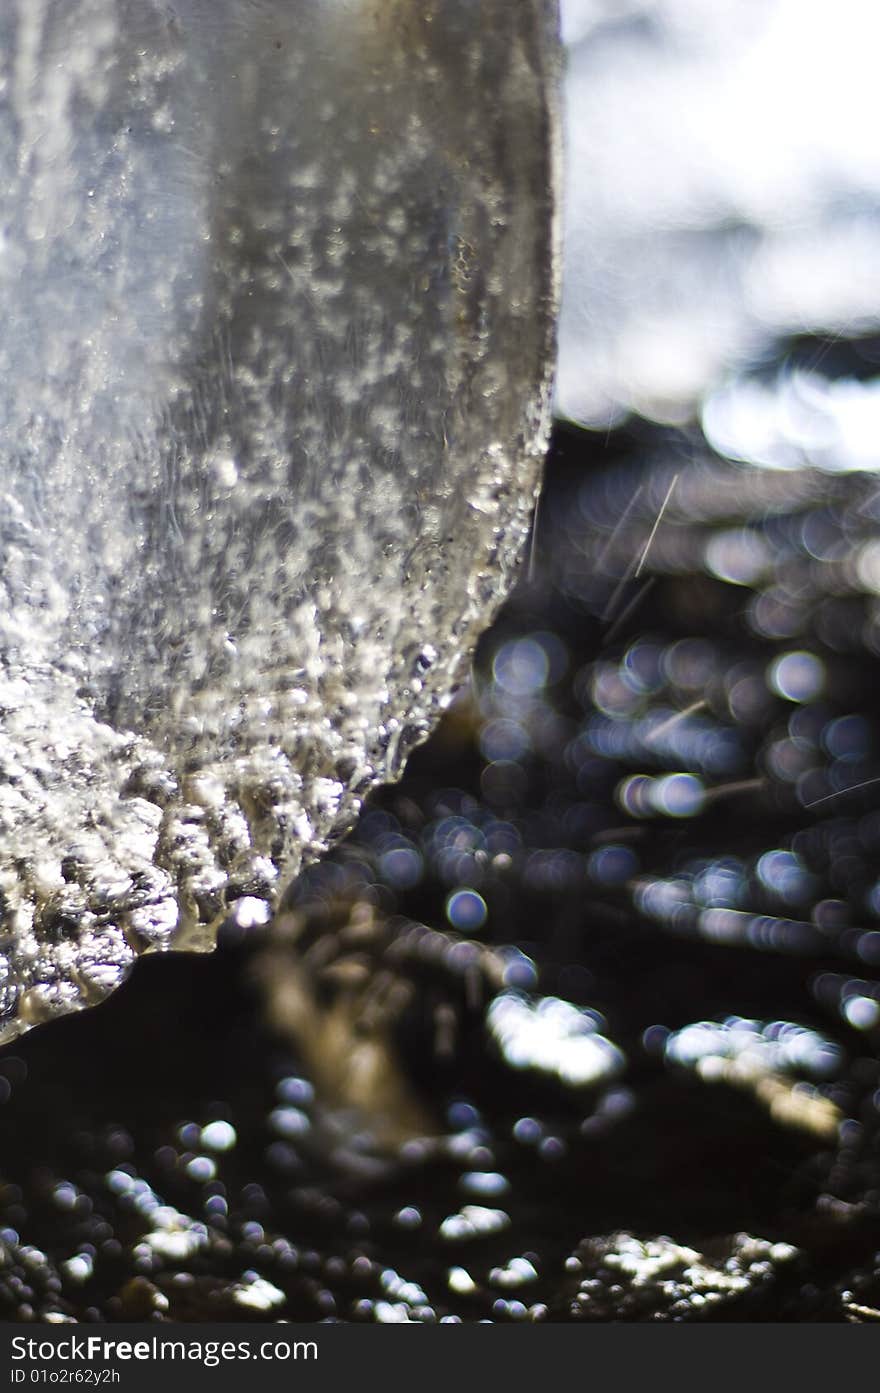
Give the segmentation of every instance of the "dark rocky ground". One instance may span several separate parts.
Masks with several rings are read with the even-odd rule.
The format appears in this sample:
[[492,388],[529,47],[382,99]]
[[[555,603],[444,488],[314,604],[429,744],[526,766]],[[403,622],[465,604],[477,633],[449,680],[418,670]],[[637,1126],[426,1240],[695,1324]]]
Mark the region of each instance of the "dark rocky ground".
[[215,956],[148,958],[107,1005],[36,1031],[0,1054],[0,1315],[7,1320],[677,1320],[834,1321],[880,1319],[880,1064],[880,719],[880,553],[874,540],[880,497],[872,475],[756,471],[712,458],[699,434],[641,427],[606,439],[558,429],[529,574],[481,646],[474,681],[398,785],[374,799],[357,832],[301,880],[267,943],[225,936]]

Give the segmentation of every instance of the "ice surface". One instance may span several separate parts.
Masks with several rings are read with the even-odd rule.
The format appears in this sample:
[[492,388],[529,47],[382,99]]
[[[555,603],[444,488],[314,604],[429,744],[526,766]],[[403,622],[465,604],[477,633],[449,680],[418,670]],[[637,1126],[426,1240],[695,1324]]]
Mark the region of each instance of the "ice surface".
[[394,775],[450,695],[477,634],[505,593],[525,536],[546,439],[555,298],[553,89],[557,47],[552,0],[427,0],[424,4],[267,0],[8,0],[0,12],[0,180],[5,193],[0,248],[0,1037],[106,996],[145,949],[209,948],[225,915],[259,924],[285,881],[350,825],[367,790]]

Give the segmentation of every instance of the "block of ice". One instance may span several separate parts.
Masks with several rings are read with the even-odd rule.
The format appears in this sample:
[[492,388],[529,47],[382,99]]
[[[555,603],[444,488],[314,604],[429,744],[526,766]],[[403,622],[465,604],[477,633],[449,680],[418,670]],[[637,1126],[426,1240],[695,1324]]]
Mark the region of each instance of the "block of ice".
[[262,0],[8,0],[0,12],[0,593],[0,1037],[106,995],[145,948],[208,947],[227,913],[258,924],[286,878],[349,827],[368,788],[394,775],[448,698],[475,638],[504,593],[524,539],[546,437],[555,299],[553,85],[557,43],[553,0],[427,0],[418,6],[357,0]]

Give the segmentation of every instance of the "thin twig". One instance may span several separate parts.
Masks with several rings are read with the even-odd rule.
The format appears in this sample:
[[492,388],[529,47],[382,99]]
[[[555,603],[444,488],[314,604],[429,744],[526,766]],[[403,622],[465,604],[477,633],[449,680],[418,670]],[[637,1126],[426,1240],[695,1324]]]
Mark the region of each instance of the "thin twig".
[[638,579],[645,564],[650,550],[663,517],[679,478],[679,474],[675,473],[671,481],[652,528],[635,571],[634,578]]
[[676,712],[649,733],[642,743],[649,745],[660,739],[680,722],[697,713],[708,705],[706,698],[700,698],[687,707]]
[[596,563],[597,570],[604,571],[606,561],[620,533],[643,490],[644,484],[640,483],[627,502],[618,520],[604,546]]
[[527,572],[527,580],[530,585],[534,582],[539,516],[542,496],[539,492],[536,502],[533,516],[529,558]]
[[837,798],[856,792],[876,784],[880,783],[880,776],[876,776],[869,779],[823,796],[823,797],[808,802],[804,805],[806,809],[811,809]]
[[622,627],[652,588],[656,582],[657,576],[649,576],[622,611],[605,634],[603,640],[603,646],[609,643]]
[[708,789],[706,793],[706,801],[714,801],[725,797],[747,792],[758,791],[766,786],[767,780],[762,777],[750,779],[744,779]]

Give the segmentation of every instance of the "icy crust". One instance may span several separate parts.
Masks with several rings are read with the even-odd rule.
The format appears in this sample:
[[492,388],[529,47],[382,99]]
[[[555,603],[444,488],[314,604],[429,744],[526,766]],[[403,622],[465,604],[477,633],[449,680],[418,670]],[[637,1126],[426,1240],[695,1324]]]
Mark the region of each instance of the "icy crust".
[[397,775],[448,699],[477,636],[505,594],[525,540],[546,440],[556,285],[553,91],[558,57],[554,4],[465,3],[289,6],[278,0],[243,19],[238,3],[17,0],[0,17],[0,167],[10,195],[0,276],[4,305],[0,358],[0,1039],[106,996],[147,949],[209,949],[224,917],[254,925],[267,917],[283,884],[350,826],[368,789]]

